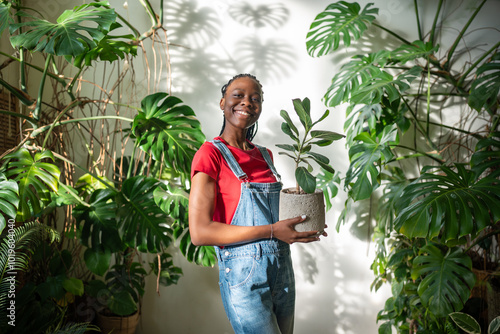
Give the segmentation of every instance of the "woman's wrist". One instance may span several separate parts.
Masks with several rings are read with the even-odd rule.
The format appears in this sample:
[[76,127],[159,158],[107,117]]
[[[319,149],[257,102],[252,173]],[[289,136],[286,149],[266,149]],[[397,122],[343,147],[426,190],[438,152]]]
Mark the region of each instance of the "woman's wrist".
[[271,231],[270,234],[270,239],[273,239],[273,224],[270,224]]

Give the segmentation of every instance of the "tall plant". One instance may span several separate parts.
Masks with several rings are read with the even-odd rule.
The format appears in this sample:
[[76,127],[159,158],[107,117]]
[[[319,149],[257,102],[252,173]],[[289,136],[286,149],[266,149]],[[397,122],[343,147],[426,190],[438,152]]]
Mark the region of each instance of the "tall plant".
[[[19,81],[0,78],[0,85],[21,103],[21,110],[0,110],[1,114],[20,119],[23,125],[19,130],[23,135],[18,144],[0,155],[0,183],[0,231],[4,230],[7,221],[15,221],[20,226],[33,220],[63,232],[55,247],[59,251],[66,249],[72,253],[71,276],[83,284],[93,275],[103,275],[114,270],[111,266],[113,254],[121,268],[139,273],[137,258],[141,253],[154,254],[145,272],[157,274],[164,285],[176,283],[181,270],[172,264],[167,250],[177,238],[182,252],[191,262],[214,266],[213,248],[195,246],[190,243],[187,220],[187,205],[190,162],[195,151],[205,139],[193,110],[179,99],[167,93],[144,94],[139,107],[135,100],[138,88],[128,89],[123,83],[134,79],[133,64],[139,47],[147,54],[147,42],[158,38],[165,30],[162,24],[163,13],[156,13],[148,0],[140,1],[152,22],[151,28],[142,33],[105,2],[95,2],[64,11],[54,23],[38,15],[35,9],[22,7],[19,0],[0,1],[0,33],[7,33],[16,52],[12,55],[0,52],[7,59],[2,66],[20,65]],[[103,83],[92,82],[92,70],[106,71],[109,62],[117,72],[109,74],[116,82],[104,77]],[[33,82],[28,75],[30,71],[39,72],[39,81]],[[36,62],[35,53],[43,56],[43,66]],[[83,153],[75,148],[75,141],[87,149]],[[65,314],[68,303],[58,309]],[[32,286],[25,282],[17,282],[21,287]],[[42,330],[50,331],[53,326],[48,324]],[[0,291],[0,302],[5,298],[4,291]],[[131,97],[122,101],[124,91]],[[85,88],[87,81],[92,89]],[[7,237],[5,229],[2,240]],[[33,261],[29,255],[26,261]]]
[[[413,1],[419,39],[411,41],[376,20],[378,11],[371,3],[362,8],[359,4],[342,1],[331,4],[312,21],[306,40],[307,50],[311,56],[324,56],[359,40],[367,30],[385,31],[399,46],[377,50],[373,44],[371,53],[354,56],[334,75],[324,97],[325,104],[331,108],[347,103],[345,128],[350,164],[343,181],[348,197],[336,228],[347,221],[352,203],[379,203],[369,223],[375,222],[374,237],[379,247],[372,267],[376,275],[375,289],[387,280],[391,283],[393,295],[379,314],[380,333],[390,333],[393,326],[400,332],[416,333],[431,330],[444,333],[450,325],[448,314],[462,310],[476,281],[472,269],[474,254],[486,254],[482,262],[498,272],[500,262],[498,241],[500,216],[499,157],[500,141],[498,104],[500,84],[499,43],[486,45],[485,51],[470,49],[471,59],[464,63],[460,61],[462,41],[466,38],[471,22],[478,19],[486,0],[479,2],[465,24],[451,40],[451,44],[446,47],[437,43],[441,34],[446,1],[439,0],[429,32],[424,32],[420,11],[423,5],[420,1]],[[452,101],[462,110],[457,120],[442,115],[455,107],[446,105],[445,101]]]

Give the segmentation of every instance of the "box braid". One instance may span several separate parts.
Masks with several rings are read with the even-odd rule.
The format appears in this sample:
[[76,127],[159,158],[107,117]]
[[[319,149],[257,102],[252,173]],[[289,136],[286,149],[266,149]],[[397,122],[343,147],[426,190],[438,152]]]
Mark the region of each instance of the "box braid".
[[[254,79],[259,85],[263,95],[262,87],[261,83],[259,81],[254,75],[246,73],[242,74],[240,74],[236,75],[232,78],[224,85],[223,85],[221,89],[222,97],[224,97],[226,92],[227,87],[236,79],[244,77],[248,77]],[[256,123],[247,129],[246,138],[250,141],[252,141],[256,134],[258,129],[258,126],[257,121]],[[220,132],[219,137],[223,133],[225,126],[225,118],[223,118],[223,122],[221,131]]]

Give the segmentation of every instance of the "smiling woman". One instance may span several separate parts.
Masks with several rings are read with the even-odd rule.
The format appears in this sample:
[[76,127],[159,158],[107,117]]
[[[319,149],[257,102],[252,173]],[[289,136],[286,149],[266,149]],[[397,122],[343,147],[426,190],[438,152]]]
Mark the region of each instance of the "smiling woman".
[[293,333],[295,298],[295,283],[289,244],[296,242],[309,242],[318,241],[317,231],[296,232],[294,226],[304,220],[305,216],[278,221],[279,195],[281,188],[280,176],[275,169],[270,151],[251,142],[255,135],[256,123],[262,112],[262,88],[258,80],[251,74],[241,74],[232,78],[222,89],[220,107],[224,113],[224,123],[220,136],[202,146],[193,159],[191,172],[192,182],[189,205],[189,222],[191,237],[194,244],[215,246],[219,265],[219,284],[225,311],[236,333]]

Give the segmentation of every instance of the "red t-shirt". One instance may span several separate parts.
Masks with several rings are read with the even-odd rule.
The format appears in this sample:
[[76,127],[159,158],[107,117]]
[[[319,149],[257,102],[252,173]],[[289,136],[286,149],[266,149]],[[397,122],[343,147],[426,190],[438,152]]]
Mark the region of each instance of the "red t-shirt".
[[[216,181],[216,191],[215,208],[213,216],[213,220],[227,224],[230,224],[235,211],[239,202],[241,191],[241,181],[236,177],[218,149],[210,142],[205,142],[196,153],[192,161],[191,178],[198,172],[202,172],[208,175]],[[244,172],[248,175],[248,182],[267,183],[277,182],[263,157],[258,148],[252,144],[253,149],[247,151],[237,148],[231,146],[220,137],[215,138],[222,141],[229,149]],[[270,154],[272,159],[272,153],[268,150]]]

